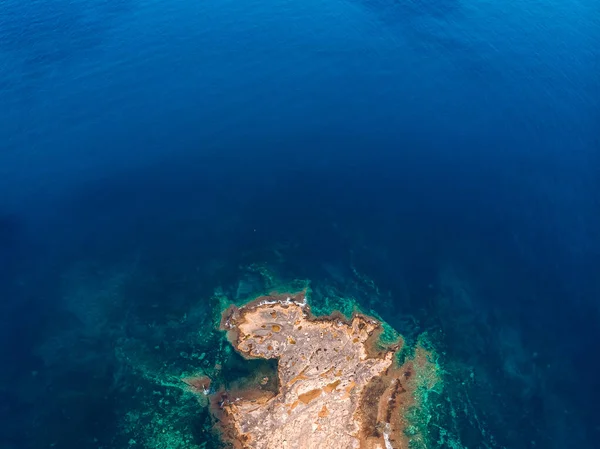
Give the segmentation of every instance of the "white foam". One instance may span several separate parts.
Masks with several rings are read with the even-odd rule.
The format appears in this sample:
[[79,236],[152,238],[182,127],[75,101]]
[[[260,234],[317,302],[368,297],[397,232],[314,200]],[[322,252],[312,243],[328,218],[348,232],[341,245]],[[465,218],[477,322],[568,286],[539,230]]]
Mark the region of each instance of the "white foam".
[[386,423],[386,428],[383,434],[384,438],[385,446],[386,449],[394,449],[390,441],[389,435],[390,425],[389,423]]

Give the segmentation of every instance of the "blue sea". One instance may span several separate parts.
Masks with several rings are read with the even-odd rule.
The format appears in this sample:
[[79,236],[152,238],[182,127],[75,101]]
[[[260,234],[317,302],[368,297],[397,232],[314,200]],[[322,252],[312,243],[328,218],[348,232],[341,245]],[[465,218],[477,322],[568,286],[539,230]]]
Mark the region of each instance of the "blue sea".
[[224,299],[241,302],[277,286],[309,281],[315,306],[343,298],[382,318],[411,341],[426,333],[436,346],[445,374],[445,388],[430,419],[428,449],[592,449],[600,447],[600,29],[600,4],[595,0],[500,1],[474,0],[179,0],[5,0],[0,3],[0,449],[87,448],[205,449],[222,447],[206,406],[180,389],[181,376],[222,368],[224,385],[262,370],[229,351],[213,324]]

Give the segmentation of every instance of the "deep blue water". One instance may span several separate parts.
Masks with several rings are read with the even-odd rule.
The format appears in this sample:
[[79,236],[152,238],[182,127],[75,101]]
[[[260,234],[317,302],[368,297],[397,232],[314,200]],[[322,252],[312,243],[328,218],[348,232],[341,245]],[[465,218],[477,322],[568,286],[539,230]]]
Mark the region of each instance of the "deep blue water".
[[[551,448],[596,448],[600,439],[600,206],[600,5],[594,0],[483,2],[450,0],[210,1],[6,1],[0,4],[0,448],[59,447],[112,447],[129,389],[114,385],[125,381],[111,342],[98,335],[124,328],[121,340],[140,335],[139,325],[186,313],[219,285],[238,282],[240,266],[267,261],[290,277],[344,281],[352,266],[372,279],[390,300],[360,299],[398,327],[411,315],[421,330],[439,333],[449,364],[473,367],[479,380],[468,401],[477,417],[459,429],[464,447]],[[84,300],[107,288],[108,273],[127,271],[133,265],[146,281],[131,286],[125,295],[103,293],[96,302]],[[128,316],[127,326],[105,310],[108,302]]]

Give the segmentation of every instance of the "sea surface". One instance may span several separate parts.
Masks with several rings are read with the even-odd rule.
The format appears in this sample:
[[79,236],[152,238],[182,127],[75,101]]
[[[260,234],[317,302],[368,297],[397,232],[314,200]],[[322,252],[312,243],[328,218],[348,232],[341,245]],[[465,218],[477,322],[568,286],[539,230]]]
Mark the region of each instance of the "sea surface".
[[180,376],[201,371],[218,377],[225,386],[274,367],[248,364],[230,352],[214,324],[225,300],[241,302],[281,285],[310,284],[314,305],[352,302],[380,317],[410,340],[428,334],[445,369],[445,389],[431,418],[429,448],[592,449],[600,447],[600,33],[600,3],[596,0],[497,1],[479,0],[147,0],[5,0],[0,3],[0,449],[216,448],[220,445],[205,404],[181,388]]

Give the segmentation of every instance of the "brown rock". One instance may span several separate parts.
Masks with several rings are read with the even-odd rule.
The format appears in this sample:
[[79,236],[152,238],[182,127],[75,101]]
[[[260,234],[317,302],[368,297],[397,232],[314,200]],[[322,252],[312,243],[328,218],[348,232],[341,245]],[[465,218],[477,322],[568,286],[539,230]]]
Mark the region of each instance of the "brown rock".
[[235,349],[248,358],[278,359],[279,392],[275,393],[258,389],[233,392],[220,391],[213,399],[213,408],[218,416],[222,437],[235,448],[266,449],[408,449],[408,440],[404,432],[406,425],[405,412],[414,402],[415,381],[414,371],[426,363],[426,358],[413,360],[400,367],[394,366],[395,354],[402,346],[402,342],[386,347],[378,347],[378,341],[382,328],[381,323],[365,315],[356,314],[348,321],[341,314],[316,318],[311,314],[303,292],[295,295],[283,295],[262,297],[240,308],[233,306],[224,312],[221,325]]

